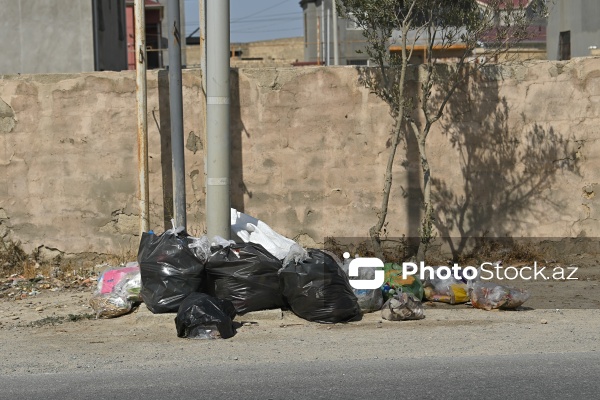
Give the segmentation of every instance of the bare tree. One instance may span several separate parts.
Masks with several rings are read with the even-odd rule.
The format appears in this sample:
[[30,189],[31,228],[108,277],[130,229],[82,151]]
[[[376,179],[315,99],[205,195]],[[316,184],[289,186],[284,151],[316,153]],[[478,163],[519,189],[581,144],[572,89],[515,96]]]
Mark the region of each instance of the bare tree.
[[[393,179],[392,169],[399,144],[410,135],[414,136],[418,147],[422,177],[422,213],[419,231],[420,241],[417,257],[423,260],[429,243],[435,235],[432,198],[432,172],[427,153],[427,141],[433,125],[440,120],[449,101],[468,76],[476,74],[489,63],[506,61],[511,50],[531,36],[534,22],[545,15],[547,8],[545,0],[336,0],[340,15],[352,20],[362,28],[367,43],[366,52],[376,68],[362,70],[362,82],[374,93],[388,104],[394,124],[390,142],[390,151],[386,168],[382,202],[376,223],[369,231],[376,252],[381,254],[381,242],[386,223]],[[417,89],[409,88],[409,83],[415,79],[419,84]],[[445,55],[444,59],[438,58],[441,53]]]

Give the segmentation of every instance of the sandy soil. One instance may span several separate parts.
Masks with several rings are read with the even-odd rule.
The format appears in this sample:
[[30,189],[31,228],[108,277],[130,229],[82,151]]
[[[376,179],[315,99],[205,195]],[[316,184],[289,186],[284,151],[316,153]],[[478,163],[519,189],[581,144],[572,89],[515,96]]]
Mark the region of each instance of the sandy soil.
[[[600,311],[598,305],[598,277],[595,269],[585,272],[585,279],[574,282],[531,283],[532,297],[521,311],[483,311],[464,305],[453,306],[437,303],[426,303],[425,319],[419,321],[393,322],[382,320],[379,312],[366,314],[361,321],[344,324],[325,325],[307,322],[285,310],[282,320],[277,313],[252,314],[235,318],[239,326],[236,336],[227,340],[193,340],[176,338],[174,314],[153,315],[142,305],[127,315],[112,319],[94,320],[88,303],[92,288],[86,287],[43,291],[18,301],[7,297],[0,299],[0,351],[3,357],[0,373],[7,374],[54,372],[58,371],[136,368],[141,369],[163,365],[209,365],[213,363],[248,363],[277,361],[379,359],[383,361],[400,358],[427,357],[460,355],[479,355],[486,357],[502,354],[520,354],[566,352],[600,352]],[[582,298],[590,305],[582,308]]]

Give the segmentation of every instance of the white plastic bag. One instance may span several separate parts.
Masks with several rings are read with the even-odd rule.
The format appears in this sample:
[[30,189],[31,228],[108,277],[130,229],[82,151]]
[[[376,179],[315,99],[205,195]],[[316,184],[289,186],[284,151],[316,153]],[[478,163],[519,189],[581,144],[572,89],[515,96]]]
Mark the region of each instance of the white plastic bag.
[[308,258],[308,253],[299,245],[294,241],[279,234],[262,221],[243,213],[239,212],[232,208],[231,211],[231,231],[245,243],[251,242],[262,245],[267,251],[280,260],[290,261],[292,259],[296,262],[302,261]]

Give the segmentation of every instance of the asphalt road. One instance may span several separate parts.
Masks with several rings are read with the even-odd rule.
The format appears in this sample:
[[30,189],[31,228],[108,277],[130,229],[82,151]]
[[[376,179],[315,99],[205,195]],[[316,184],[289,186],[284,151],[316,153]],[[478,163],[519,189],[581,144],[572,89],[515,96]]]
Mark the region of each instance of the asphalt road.
[[[507,355],[501,356],[404,358],[393,360],[355,360],[347,362],[304,361],[300,362],[250,363],[232,362],[207,365],[202,363],[202,354],[198,354],[198,363],[167,369],[145,368],[119,371],[111,370],[40,374],[17,374],[0,377],[0,398],[13,400],[41,398],[45,400],[64,399],[190,399],[474,399],[600,399],[600,353],[558,353],[549,354]],[[407,341],[407,352],[416,345]]]

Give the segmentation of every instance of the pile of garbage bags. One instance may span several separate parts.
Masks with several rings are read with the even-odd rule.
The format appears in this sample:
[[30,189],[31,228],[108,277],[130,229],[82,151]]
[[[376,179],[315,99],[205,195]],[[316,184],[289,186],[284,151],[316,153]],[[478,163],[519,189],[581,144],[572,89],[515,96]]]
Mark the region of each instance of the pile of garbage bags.
[[419,280],[416,275],[402,276],[402,268],[396,263],[384,263],[384,282],[380,289],[354,289],[350,279],[373,280],[375,273],[373,268],[359,268],[359,277],[349,277],[349,258],[342,262],[334,254],[318,249],[304,249],[298,243],[275,232],[265,222],[231,209],[231,229],[236,241],[220,238],[192,237],[182,228],[174,227],[158,235],[150,231],[142,234],[136,262],[128,263],[124,268],[109,268],[102,273],[90,302],[98,318],[110,318],[129,313],[135,304],[143,301],[152,313],[177,313],[175,320],[178,337],[209,339],[232,337],[236,332],[232,321],[236,315],[265,309],[288,308],[301,318],[320,323],[333,323],[346,322],[360,319],[363,313],[379,311],[384,319],[394,321],[417,320],[425,317],[423,304],[424,300],[457,304],[471,302],[473,307],[486,310],[518,308],[529,296],[526,291],[509,288],[489,282],[469,281],[453,278]]

